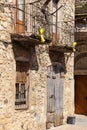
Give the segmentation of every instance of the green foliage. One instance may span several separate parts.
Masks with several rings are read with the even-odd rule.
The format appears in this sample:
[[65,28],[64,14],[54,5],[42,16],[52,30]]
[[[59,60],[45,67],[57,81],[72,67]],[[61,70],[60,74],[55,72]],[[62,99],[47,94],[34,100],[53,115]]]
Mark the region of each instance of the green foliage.
[[87,3],[86,3],[81,7],[83,8],[87,8]]

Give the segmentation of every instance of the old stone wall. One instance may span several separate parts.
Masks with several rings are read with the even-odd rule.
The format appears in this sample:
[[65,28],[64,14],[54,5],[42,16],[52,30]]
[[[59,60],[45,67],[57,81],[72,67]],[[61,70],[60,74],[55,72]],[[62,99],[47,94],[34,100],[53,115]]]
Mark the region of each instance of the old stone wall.
[[1,2],[0,0],[0,32],[1,36],[0,34],[0,40],[6,41],[7,42],[11,42],[11,39],[9,33],[10,35],[13,31],[14,27],[14,18],[13,20],[14,16],[14,13],[13,4],[14,6],[13,2],[15,1],[10,0],[4,1],[6,0],[2,0]]
[[[72,45],[74,41],[74,31],[75,31],[74,27],[75,19],[74,21],[75,17],[75,1],[73,0],[62,0],[61,2],[60,0],[60,5],[64,5],[63,6],[59,11],[59,27],[62,29],[59,29],[60,33],[60,36],[59,43],[63,45],[67,45],[72,47]],[[74,113],[74,53],[72,52],[70,53],[64,53],[65,64],[66,70],[64,82],[64,112],[63,110],[64,114],[64,122],[66,122],[67,116],[73,115]]]
[[14,63],[14,59],[13,55],[12,48],[11,46],[5,43],[1,42],[0,43],[0,83],[1,81],[0,85],[1,83],[0,88],[0,129],[9,129],[8,126],[10,127],[9,124],[12,125],[13,120],[11,115],[13,114],[14,102],[14,90],[13,92],[14,88],[15,78],[14,79],[15,75],[14,70],[15,68]]
[[[75,0],[63,0],[59,1],[59,7],[61,7],[58,11],[58,27],[59,33],[58,31],[59,39],[59,44],[64,45],[72,46],[73,41],[74,39],[73,40],[74,36],[74,30],[75,32],[74,27],[74,21],[75,23],[74,19],[75,7]],[[62,4],[62,8],[61,6]]]
[[[45,48],[46,47],[40,47],[35,48],[31,49],[32,55],[31,53],[30,59],[29,58],[30,52],[20,48],[20,47],[15,50],[12,44],[11,43],[11,39],[10,34],[13,33],[14,33],[14,13],[15,13],[14,9],[10,8],[10,3],[12,6],[12,2],[14,1],[7,1],[7,2],[3,0],[4,1],[0,1],[0,46],[0,130],[34,130],[39,129],[43,130],[46,129],[46,86],[47,88],[46,81],[46,77],[47,61],[49,61],[50,62],[48,54]],[[31,61],[30,65],[31,69],[29,70],[30,72],[30,77],[29,96],[29,106],[27,110],[15,110],[15,92],[16,72],[16,67],[15,60],[16,60],[15,56],[18,57],[18,56],[27,58]],[[16,53],[15,55],[14,50]]]
[[2,0],[4,1],[0,1],[0,128],[1,130],[6,129],[10,129],[11,125],[13,125],[12,123],[14,119],[13,120],[12,114],[13,116],[14,106],[14,93],[13,89],[14,90],[15,76],[14,69],[15,71],[14,61],[14,57],[12,49],[12,47],[9,43],[11,42],[10,34],[13,30],[13,26],[12,22],[13,24],[12,15],[12,11],[10,7],[8,5],[9,2],[13,2],[11,1],[6,1]]
[[68,116],[73,116],[74,114],[74,53],[65,53],[65,59],[66,71],[64,83],[64,112],[63,110],[64,114],[64,118],[65,116],[64,122],[66,122]]
[[[56,54],[51,54],[51,57],[49,55],[49,49],[48,45],[40,45],[35,47],[26,52],[27,51],[21,49],[20,56],[26,57],[29,58],[30,63],[29,76],[29,80],[30,84],[29,89],[29,106],[27,110],[15,110],[15,104],[14,106],[15,100],[15,91],[16,71],[15,56],[11,42],[11,38],[9,34],[14,33],[14,9],[9,7],[9,4],[15,1],[10,0],[2,0],[4,1],[0,1],[0,130],[36,130],[40,129],[41,130],[45,130],[46,128],[46,117],[47,97],[47,66],[52,64],[52,62],[60,62],[64,64],[66,68],[65,80],[64,87],[64,118],[73,113],[73,93],[74,89],[73,88],[74,84],[73,75],[73,54],[62,54],[64,55]],[[70,7],[74,5],[72,5],[70,0],[69,0],[70,2],[66,9],[66,11],[69,6],[70,10],[68,13],[72,12]],[[51,58],[55,56],[55,61],[54,59]],[[16,56],[18,55],[16,52]],[[16,51],[18,52],[17,48]],[[65,28],[66,30],[66,25]],[[31,50],[31,54],[30,51],[30,50]]]

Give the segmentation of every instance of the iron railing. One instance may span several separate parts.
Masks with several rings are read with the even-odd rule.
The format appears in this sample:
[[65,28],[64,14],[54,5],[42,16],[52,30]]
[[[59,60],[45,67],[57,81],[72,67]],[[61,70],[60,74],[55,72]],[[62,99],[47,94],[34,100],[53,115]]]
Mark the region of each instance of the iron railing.
[[[29,3],[25,5],[25,11],[21,10],[22,11],[24,15],[24,19],[23,23],[19,22],[18,24],[16,21],[16,33],[26,34],[27,36],[31,36],[35,37],[40,36],[40,28],[44,28],[45,31],[44,36],[45,38],[49,40],[52,39],[52,44],[61,45],[66,44],[70,44],[71,46],[73,42],[74,32],[74,27],[70,25],[70,26],[65,25],[64,21],[58,21],[57,16],[56,18],[56,14],[52,14],[52,12],[53,10],[48,8],[48,6],[45,10],[45,12],[42,11],[42,6],[43,4],[37,2],[35,3]],[[16,12],[19,11],[19,7],[18,9],[17,7]]]
[[[47,9],[44,14],[41,10],[41,7],[39,7],[39,4],[35,3],[32,3],[25,5],[25,11],[24,11],[21,9],[17,8],[16,11],[16,15],[18,11],[22,11],[23,13],[24,18],[23,21],[17,21],[16,19],[16,33],[19,33],[29,35],[33,35],[37,36],[41,34],[39,34],[40,32],[39,33],[40,29],[40,28],[44,28],[45,31],[44,36],[48,39],[52,38],[52,17],[49,12],[48,9]],[[54,26],[56,26],[55,24]]]

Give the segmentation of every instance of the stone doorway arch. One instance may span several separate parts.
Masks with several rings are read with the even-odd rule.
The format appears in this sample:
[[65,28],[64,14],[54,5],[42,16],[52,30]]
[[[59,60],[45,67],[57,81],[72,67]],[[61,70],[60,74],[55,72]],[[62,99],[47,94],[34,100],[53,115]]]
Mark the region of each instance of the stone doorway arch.
[[87,50],[85,50],[81,48],[82,46],[80,48],[80,52],[77,52],[75,55],[75,61],[74,59],[75,63],[74,65],[75,79],[75,112],[76,114],[80,114],[87,115],[87,106],[86,108],[87,104]]

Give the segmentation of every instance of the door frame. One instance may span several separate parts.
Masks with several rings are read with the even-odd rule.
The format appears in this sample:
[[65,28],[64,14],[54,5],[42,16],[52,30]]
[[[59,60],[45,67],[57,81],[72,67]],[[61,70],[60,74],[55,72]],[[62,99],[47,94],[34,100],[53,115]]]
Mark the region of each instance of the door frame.
[[[87,76],[87,74],[85,75],[75,75],[75,77],[75,114],[86,115],[87,115],[85,112],[80,112],[85,110],[81,110],[81,108],[77,108],[76,105],[76,99],[78,95],[76,95],[77,93],[76,88],[77,86],[76,85],[79,85],[77,84],[76,83],[78,83],[78,81],[76,81],[76,80],[80,80],[78,78],[79,76],[83,76],[83,79],[86,75]],[[81,92],[83,92],[82,90]],[[81,79],[82,79],[82,78],[81,77]],[[84,87],[84,86],[83,85],[83,87]],[[81,95],[82,95],[82,94],[81,93]],[[84,96],[83,95],[83,97],[84,97]],[[84,98],[84,100],[85,100],[85,99]],[[86,100],[87,100],[87,99],[86,98]],[[78,111],[78,109],[79,109],[79,110]]]

